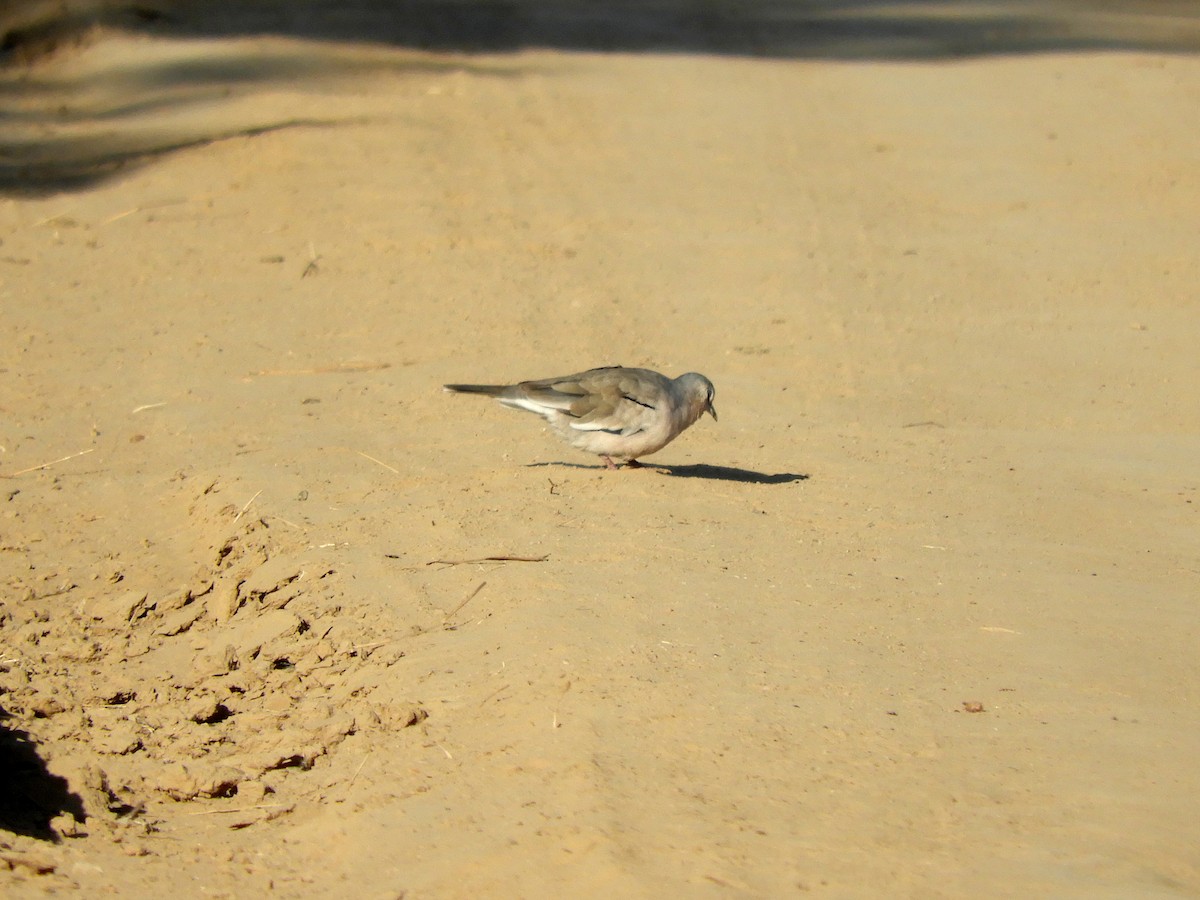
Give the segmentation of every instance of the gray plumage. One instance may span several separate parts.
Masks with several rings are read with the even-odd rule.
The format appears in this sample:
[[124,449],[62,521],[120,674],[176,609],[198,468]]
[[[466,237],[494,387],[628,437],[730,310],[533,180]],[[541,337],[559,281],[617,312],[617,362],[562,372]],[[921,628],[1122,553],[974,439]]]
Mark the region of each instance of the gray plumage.
[[560,437],[579,449],[599,455],[609,468],[616,468],[614,458],[636,468],[638,458],[662,449],[706,412],[717,418],[713,402],[715,391],[710,381],[701,374],[688,373],[673,379],[647,369],[608,366],[561,377],[527,381],[509,385],[445,384],[445,391],[492,396],[505,406],[530,411],[542,416]]

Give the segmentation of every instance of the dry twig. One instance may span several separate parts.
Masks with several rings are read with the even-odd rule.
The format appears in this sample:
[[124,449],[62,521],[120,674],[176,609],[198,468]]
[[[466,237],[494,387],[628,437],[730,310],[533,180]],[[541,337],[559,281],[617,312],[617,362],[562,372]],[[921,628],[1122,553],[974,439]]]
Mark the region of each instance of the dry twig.
[[361,451],[355,451],[359,455],[387,469],[397,475],[401,474],[399,470],[391,466],[372,456]]
[[543,562],[549,560],[549,554],[537,557],[533,557],[509,555],[495,555],[476,559],[454,560],[434,560],[426,562],[426,565],[439,565],[448,567],[467,564],[480,564],[490,562],[506,562],[510,561],[523,562]]
[[62,462],[93,452],[95,448],[91,448],[56,459],[49,462],[23,469],[13,473],[0,474],[0,477],[9,478],[13,478],[28,473],[45,469]]
[[486,584],[486,581],[479,584],[471,593],[444,616],[443,624],[448,625],[451,619],[471,601],[483,588]]
[[567,680],[561,690],[560,695],[554,709],[552,724],[552,729],[557,729],[561,726],[559,720],[559,709],[564,697],[570,690],[572,686],[572,680]]
[[259,490],[256,494],[251,497],[238,513],[235,517],[234,522],[237,522],[248,509],[251,505],[263,491]]
[[361,372],[379,370],[389,368],[392,363],[350,362],[331,365],[300,369],[273,369],[261,370],[251,373],[251,376],[259,377],[266,376],[291,376],[321,374],[332,374]]

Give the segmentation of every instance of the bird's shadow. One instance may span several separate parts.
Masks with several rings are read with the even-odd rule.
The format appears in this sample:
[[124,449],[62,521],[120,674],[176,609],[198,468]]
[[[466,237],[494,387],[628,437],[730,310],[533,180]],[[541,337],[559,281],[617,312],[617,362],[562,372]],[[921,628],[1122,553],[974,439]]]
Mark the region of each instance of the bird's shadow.
[[[642,468],[675,477],[688,478],[696,478],[752,484],[783,484],[806,480],[810,478],[809,474],[795,473],[766,473],[740,468],[702,464],[678,465],[644,464]],[[597,471],[604,471],[604,467],[556,461],[527,464],[528,468],[543,467],[561,467]]]

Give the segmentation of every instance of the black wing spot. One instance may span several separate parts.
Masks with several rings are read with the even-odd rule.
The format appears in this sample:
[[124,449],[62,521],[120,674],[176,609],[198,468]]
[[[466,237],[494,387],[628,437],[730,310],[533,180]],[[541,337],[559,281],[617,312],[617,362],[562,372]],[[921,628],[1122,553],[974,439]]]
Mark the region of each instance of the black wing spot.
[[631,395],[623,393],[622,397],[627,400],[645,408],[652,410],[657,408],[651,404],[641,401]]

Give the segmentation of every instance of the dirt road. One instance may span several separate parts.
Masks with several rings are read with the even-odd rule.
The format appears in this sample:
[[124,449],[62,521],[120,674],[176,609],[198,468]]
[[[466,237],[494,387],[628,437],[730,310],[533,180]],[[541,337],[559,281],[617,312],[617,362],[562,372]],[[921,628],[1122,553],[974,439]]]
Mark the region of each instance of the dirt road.
[[[712,40],[678,40],[653,16],[594,40],[579,9],[518,3],[536,40],[465,50],[428,37],[425,50],[344,23],[245,21],[232,3],[221,18],[189,10],[143,31],[108,27],[0,74],[8,135],[0,210],[0,688],[10,799],[0,803],[0,887],[7,896],[510,896],[1193,896],[1200,892],[1200,623],[1200,354],[1200,61],[1167,39],[1194,27],[1168,9],[1088,18],[1071,33],[968,22],[907,30],[826,28],[821,49],[788,21],[703,29]],[[439,390],[444,381],[513,381],[613,363],[708,375],[719,410],[650,460],[668,470],[605,472],[526,415]]]

